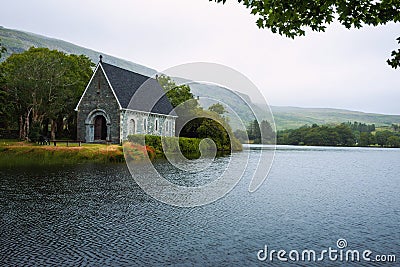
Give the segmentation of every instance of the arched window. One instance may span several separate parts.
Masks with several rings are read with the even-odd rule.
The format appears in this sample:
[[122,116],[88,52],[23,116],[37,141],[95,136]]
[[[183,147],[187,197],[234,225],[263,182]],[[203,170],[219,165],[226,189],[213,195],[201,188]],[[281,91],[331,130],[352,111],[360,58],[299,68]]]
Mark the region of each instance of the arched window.
[[155,120],[155,131],[158,131],[159,125],[158,126],[159,123],[157,117]]
[[144,133],[147,133],[147,118],[144,118],[143,121],[143,129]]
[[136,134],[136,123],[134,119],[132,119],[129,121],[128,128],[128,135]]

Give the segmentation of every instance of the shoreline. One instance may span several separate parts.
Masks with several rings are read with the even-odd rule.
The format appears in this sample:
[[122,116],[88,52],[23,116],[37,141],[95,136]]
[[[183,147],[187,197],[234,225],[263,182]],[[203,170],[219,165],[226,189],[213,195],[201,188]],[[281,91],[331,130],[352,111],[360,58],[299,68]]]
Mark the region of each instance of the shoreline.
[[[56,146],[52,145],[39,145],[35,143],[31,143],[22,141],[8,140],[0,140],[0,167],[7,167],[32,166],[68,165],[92,163],[97,164],[122,163],[126,162],[125,156],[128,160],[141,161],[148,157],[152,160],[158,159],[162,159],[166,157],[161,147],[148,145],[145,146],[134,143],[124,143],[124,145],[110,144],[93,144],[83,143],[79,146],[75,144],[68,146],[64,143],[60,143]],[[185,157],[191,159],[195,159],[200,156],[200,152],[193,150],[193,147],[186,147],[183,152]],[[229,152],[224,151],[219,151],[216,155],[224,155]]]
[[375,145],[365,146],[340,146],[314,145],[304,145],[284,144],[275,144],[277,145],[269,144],[259,144],[249,143],[245,143],[244,142],[243,147],[252,147],[250,146],[257,147],[267,147],[265,148],[272,147],[281,148],[288,147],[305,148],[336,148],[340,149],[347,148],[355,148],[376,149],[380,149],[384,150],[389,149],[389,150],[394,149],[400,149],[399,147],[391,147]]
[[7,142],[2,141],[0,144],[0,166],[6,166],[10,167],[14,166],[33,165],[45,166],[48,165],[61,165],[87,163],[113,163],[124,162],[125,160],[122,146],[114,145],[84,144],[81,146],[66,146],[64,143],[56,146],[50,145],[40,145],[32,143],[22,142]]

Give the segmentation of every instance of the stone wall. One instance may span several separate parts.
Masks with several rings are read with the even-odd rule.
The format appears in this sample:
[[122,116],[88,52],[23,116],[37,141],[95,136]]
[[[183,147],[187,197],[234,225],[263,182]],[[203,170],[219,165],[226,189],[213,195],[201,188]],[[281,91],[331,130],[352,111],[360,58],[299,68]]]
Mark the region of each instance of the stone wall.
[[175,117],[158,114],[149,114],[144,112],[129,110],[124,110],[121,115],[121,124],[123,125],[121,135],[121,140],[126,140],[128,135],[133,134],[147,134],[163,136],[175,136]]

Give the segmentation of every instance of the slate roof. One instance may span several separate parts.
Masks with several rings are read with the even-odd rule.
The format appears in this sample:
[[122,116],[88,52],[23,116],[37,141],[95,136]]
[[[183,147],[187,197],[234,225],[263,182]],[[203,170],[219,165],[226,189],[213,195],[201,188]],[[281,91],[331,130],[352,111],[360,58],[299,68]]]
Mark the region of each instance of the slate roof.
[[100,63],[109,81],[122,108],[125,108],[135,110],[176,116],[176,115],[170,102],[165,94],[163,89],[159,83],[155,79],[118,67],[101,61]]

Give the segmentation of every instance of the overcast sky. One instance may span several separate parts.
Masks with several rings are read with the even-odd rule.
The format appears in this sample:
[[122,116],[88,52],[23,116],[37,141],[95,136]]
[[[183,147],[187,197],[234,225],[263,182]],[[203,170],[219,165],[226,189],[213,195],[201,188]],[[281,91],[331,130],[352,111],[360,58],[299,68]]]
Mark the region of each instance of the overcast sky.
[[61,39],[150,67],[160,71],[183,63],[196,62],[210,62],[222,64],[233,68],[247,76],[264,94],[271,105],[311,107],[329,107],[400,115],[400,70],[391,69],[386,63],[391,51],[397,48],[396,38],[400,35],[400,23],[377,27],[366,27],[360,30],[348,30],[338,24],[330,25],[325,33],[316,33],[308,32],[305,36],[293,40],[271,33],[268,29],[260,30],[255,24],[256,18],[249,14],[249,10],[235,1],[229,1],[227,5],[218,4],[204,0],[115,0],[111,1],[95,0],[73,0],[65,1],[43,0],[13,0],[2,6],[0,25],[6,27],[35,33]]

